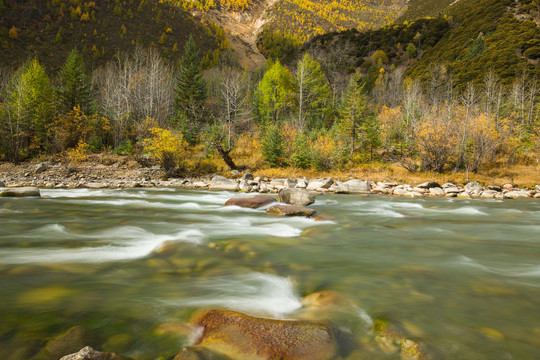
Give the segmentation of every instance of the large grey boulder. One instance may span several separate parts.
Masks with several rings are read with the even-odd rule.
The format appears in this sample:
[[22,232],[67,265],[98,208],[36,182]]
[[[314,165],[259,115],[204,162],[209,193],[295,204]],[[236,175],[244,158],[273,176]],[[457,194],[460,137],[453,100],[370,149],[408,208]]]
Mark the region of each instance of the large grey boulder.
[[540,191],[540,185],[535,185],[535,189],[538,191]]
[[322,189],[329,189],[332,184],[334,183],[332,179],[331,178],[327,178],[325,179],[318,179],[310,180],[307,186],[307,190],[313,190],[311,191]]
[[0,192],[0,197],[40,197],[40,192],[39,188],[35,187],[18,187],[16,188],[9,188],[1,189]]
[[212,178],[212,179],[209,186],[209,190],[216,191],[238,191],[239,189],[239,183],[235,180],[229,179],[222,176],[216,175]]
[[59,360],[122,360],[123,358],[115,353],[107,353],[101,352],[94,350],[91,346],[86,346],[78,352],[68,355],[64,356]]
[[288,189],[283,189],[279,192],[278,197],[279,201],[284,203],[289,204],[300,206],[306,206],[315,203],[315,195],[305,190],[296,188],[286,188]]
[[429,195],[434,196],[443,196],[445,195],[444,190],[440,187],[431,187],[433,188],[429,188]]
[[363,181],[356,179],[351,179],[353,180],[346,181],[343,185],[347,186],[348,188],[349,193],[353,193],[368,194],[370,193],[371,187],[370,181]]

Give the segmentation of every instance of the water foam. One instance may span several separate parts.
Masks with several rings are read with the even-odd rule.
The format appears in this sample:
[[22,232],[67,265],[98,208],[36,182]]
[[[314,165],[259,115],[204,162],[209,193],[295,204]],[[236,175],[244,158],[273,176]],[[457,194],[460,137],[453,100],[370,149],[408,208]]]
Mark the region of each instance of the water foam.
[[89,234],[83,237],[93,239],[109,239],[110,243],[103,246],[62,249],[57,248],[41,249],[7,249],[2,251],[0,255],[0,263],[7,264],[46,263],[63,263],[70,262],[87,263],[129,260],[146,257],[166,242],[182,242],[200,244],[205,236],[199,229],[189,229],[173,234],[154,234],[141,228],[128,226],[106,230]]
[[186,298],[166,302],[172,305],[186,307],[190,306],[205,307],[216,307],[255,314],[263,314],[278,317],[294,312],[301,308],[301,300],[295,293],[293,283],[290,279],[274,275],[256,272],[237,276],[224,276],[202,279],[194,286],[206,294],[200,297]]

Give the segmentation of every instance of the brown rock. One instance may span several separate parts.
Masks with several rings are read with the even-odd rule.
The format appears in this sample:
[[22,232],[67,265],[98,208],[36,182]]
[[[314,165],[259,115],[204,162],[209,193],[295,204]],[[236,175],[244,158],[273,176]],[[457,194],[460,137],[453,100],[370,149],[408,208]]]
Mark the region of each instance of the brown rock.
[[193,321],[193,325],[204,328],[202,334],[195,346],[184,349],[174,360],[199,359],[206,359],[211,357],[198,357],[192,356],[195,347],[202,347],[218,354],[223,354],[233,359],[290,360],[328,360],[337,357],[339,353],[338,337],[332,326],[327,322],[306,321],[298,320],[278,320],[252,317],[241,313],[227,310],[211,310],[204,313]]
[[268,208],[266,212],[268,214],[279,216],[305,216],[310,217],[314,215],[316,211],[312,209],[306,207],[287,205],[277,204],[279,205],[274,205]]
[[48,341],[44,348],[41,350],[35,358],[35,360],[40,360],[59,359],[65,355],[72,354],[76,352],[90,344],[93,346],[97,345],[97,340],[93,334],[87,329],[81,326],[74,326],[63,333]]
[[258,208],[267,205],[271,203],[276,202],[276,199],[271,196],[265,195],[252,195],[248,196],[237,196],[230,199],[225,203],[225,206],[237,206],[251,208]]

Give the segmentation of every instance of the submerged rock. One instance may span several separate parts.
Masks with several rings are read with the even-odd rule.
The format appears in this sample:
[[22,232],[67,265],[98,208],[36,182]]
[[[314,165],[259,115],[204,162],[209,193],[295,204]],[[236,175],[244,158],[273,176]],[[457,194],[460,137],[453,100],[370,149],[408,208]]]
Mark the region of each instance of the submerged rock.
[[310,217],[314,215],[316,211],[312,209],[306,207],[290,205],[285,205],[277,204],[279,205],[274,205],[268,208],[266,212],[268,214],[279,216],[303,216]]
[[251,208],[258,208],[267,205],[276,201],[272,196],[266,195],[252,195],[248,196],[236,196],[228,200],[224,205],[227,206],[237,206]]
[[221,354],[212,351],[206,348],[199,346],[189,346],[182,349],[181,352],[172,360],[232,360],[231,358]]
[[101,352],[94,350],[91,346],[87,346],[82,349],[79,352],[64,356],[59,360],[121,360],[124,358],[115,353],[109,353]]
[[35,187],[18,187],[16,188],[9,188],[1,189],[0,192],[0,197],[41,197],[39,188]]
[[199,359],[220,359],[197,348],[204,348],[214,353],[224,355],[233,359],[257,359],[266,360],[283,359],[306,360],[330,360],[340,355],[339,334],[328,322],[296,320],[278,320],[254,317],[228,310],[211,310],[204,313],[193,321],[194,325],[202,328],[202,334],[194,346],[186,348],[176,356],[174,360]]
[[89,344],[92,346],[97,346],[97,340],[93,333],[92,333],[87,329],[81,326],[74,326],[63,333],[48,341],[44,348],[41,350],[35,358],[35,360],[44,360],[59,359],[66,355],[75,353]]
[[402,360],[424,360],[428,359],[426,350],[424,344],[420,342],[414,340],[408,339],[403,339],[401,342],[401,347],[400,356]]
[[305,190],[296,188],[288,188],[280,191],[278,195],[278,200],[284,203],[300,206],[306,206],[315,203],[315,195]]

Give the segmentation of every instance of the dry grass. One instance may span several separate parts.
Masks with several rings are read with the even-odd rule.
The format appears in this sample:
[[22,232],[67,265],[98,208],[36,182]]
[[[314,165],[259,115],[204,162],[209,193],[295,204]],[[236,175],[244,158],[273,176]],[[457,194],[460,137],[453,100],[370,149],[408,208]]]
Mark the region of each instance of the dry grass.
[[293,168],[261,169],[254,171],[254,175],[258,176],[271,178],[302,177],[312,178],[331,177],[334,179],[343,181],[354,178],[373,181],[388,181],[401,183],[414,184],[429,181],[436,181],[441,184],[447,182],[452,182],[456,184],[463,185],[471,181],[477,181],[484,186],[491,185],[497,185],[501,186],[509,183],[519,187],[527,187],[532,188],[536,185],[540,184],[540,164],[522,165],[512,165],[498,166],[476,173],[470,173],[460,172],[454,173],[450,172],[442,173],[420,172],[412,173],[397,165],[379,164],[371,164],[369,165],[356,167],[352,169],[344,171],[333,171],[319,172],[309,169],[305,170]]

